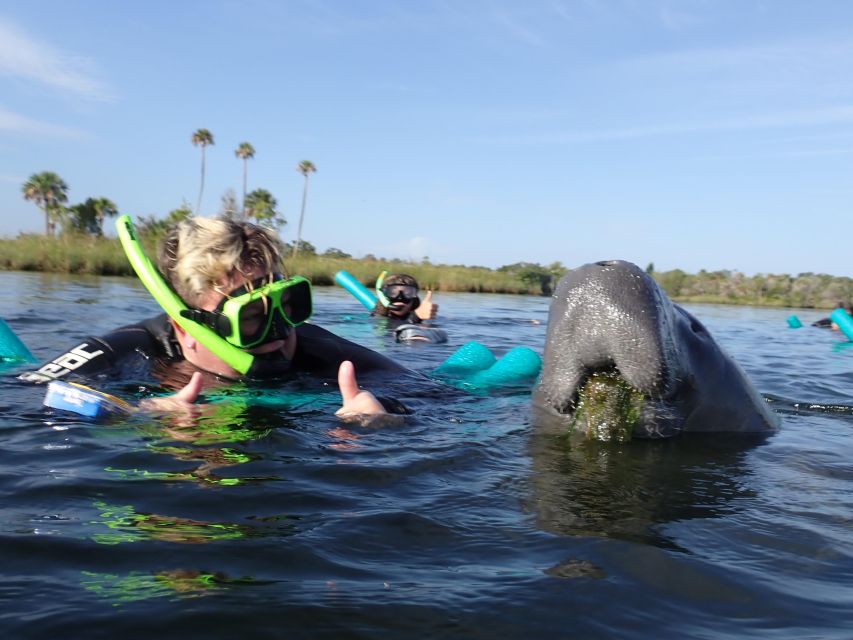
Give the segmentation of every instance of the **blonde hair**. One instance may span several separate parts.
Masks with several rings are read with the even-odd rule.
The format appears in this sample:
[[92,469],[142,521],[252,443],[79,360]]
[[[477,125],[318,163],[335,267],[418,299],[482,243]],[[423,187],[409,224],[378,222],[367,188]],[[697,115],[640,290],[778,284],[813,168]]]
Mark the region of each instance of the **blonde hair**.
[[255,267],[265,272],[283,271],[282,262],[283,246],[275,232],[248,222],[219,218],[189,217],[173,225],[167,232],[160,244],[158,254],[159,269],[180,297],[189,304],[194,304],[222,278],[228,276],[234,271],[247,272]]

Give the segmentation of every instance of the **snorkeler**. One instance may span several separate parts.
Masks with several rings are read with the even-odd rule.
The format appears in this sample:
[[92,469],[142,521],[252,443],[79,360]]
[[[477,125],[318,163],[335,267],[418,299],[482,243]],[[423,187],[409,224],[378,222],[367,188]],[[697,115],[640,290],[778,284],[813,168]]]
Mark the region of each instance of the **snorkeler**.
[[[811,326],[821,328],[829,328],[835,331],[839,331],[839,327],[830,317],[827,317],[816,320]],[[849,302],[839,302],[836,306],[836,308],[844,309],[848,314],[853,315],[853,303]]]
[[426,320],[432,320],[437,316],[438,304],[432,302],[432,290],[428,291],[422,302],[419,296],[419,288],[416,278],[406,274],[396,274],[388,275],[384,270],[377,279],[375,287],[377,300],[371,314],[388,318],[390,327],[393,329],[398,342],[421,342],[442,343],[447,341],[447,333],[442,329],[421,324]]
[[429,291],[422,302],[419,297],[419,288],[417,280],[412,276],[405,274],[394,274],[388,275],[383,271],[378,278],[375,285],[377,301],[372,314],[385,316],[408,323],[416,324],[436,318],[438,308],[438,304],[432,302],[432,290]]
[[287,277],[281,272],[282,244],[272,231],[247,222],[197,217],[185,219],[169,229],[159,247],[157,270],[144,255],[129,216],[122,216],[116,223],[123,246],[138,275],[166,313],[133,325],[124,326],[104,336],[87,340],[21,378],[40,383],[73,374],[87,377],[144,366],[161,379],[190,379],[175,395],[144,400],[140,405],[147,409],[175,409],[193,404],[203,387],[221,380],[277,378],[302,371],[330,377],[337,374],[343,405],[336,413],[341,416],[407,413],[401,403],[359,390],[354,371],[380,370],[405,371],[402,367],[378,353],[337,336],[313,324],[306,324],[312,313],[311,283],[299,276]]

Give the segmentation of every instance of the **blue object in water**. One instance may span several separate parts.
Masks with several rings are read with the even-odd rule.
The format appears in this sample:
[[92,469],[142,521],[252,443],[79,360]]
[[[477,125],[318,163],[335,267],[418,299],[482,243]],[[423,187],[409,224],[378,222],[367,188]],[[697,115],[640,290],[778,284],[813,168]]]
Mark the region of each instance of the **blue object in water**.
[[500,358],[490,367],[474,374],[467,380],[471,384],[479,388],[498,386],[519,385],[528,383],[532,384],[540,373],[542,364],[541,359],[537,353],[528,347],[518,346],[513,348]]
[[830,318],[839,328],[849,340],[853,341],[853,319],[845,309],[839,307],[830,314]]
[[529,347],[516,346],[498,360],[486,346],[474,341],[465,344],[447,358],[435,371],[438,376],[456,379],[466,388],[483,388],[529,384],[533,384],[541,369],[541,357]]
[[798,328],[802,327],[802,323],[796,315],[792,315],[787,318],[788,327],[793,328]]
[[37,361],[24,344],[11,329],[1,317],[0,320],[0,362],[34,362]]
[[345,270],[340,270],[335,275],[335,281],[350,293],[369,310],[374,310],[377,301],[376,297],[351,275]]
[[134,410],[132,406],[119,398],[109,395],[79,384],[60,381],[53,381],[48,384],[48,389],[43,404],[49,407],[72,412],[77,414],[96,419],[113,416],[125,415]]
[[472,341],[465,344],[452,354],[434,371],[438,374],[447,374],[455,376],[466,376],[487,369],[495,364],[496,360],[495,356],[488,348],[476,341]]

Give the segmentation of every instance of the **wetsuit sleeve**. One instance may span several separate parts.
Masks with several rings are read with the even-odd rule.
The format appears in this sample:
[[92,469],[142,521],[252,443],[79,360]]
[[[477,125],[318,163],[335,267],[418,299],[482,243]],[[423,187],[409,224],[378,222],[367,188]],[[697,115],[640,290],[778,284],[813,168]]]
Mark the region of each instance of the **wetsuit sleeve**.
[[157,350],[157,340],[143,323],[120,328],[102,337],[88,338],[59,356],[42,365],[38,370],[22,374],[19,379],[32,382],[44,382],[65,377],[70,374],[92,376],[105,372],[115,367],[121,358],[130,353],[141,351],[150,355]]
[[344,360],[352,361],[358,374],[371,371],[393,371],[402,372],[407,370],[384,355],[340,337],[316,325],[306,323],[297,327],[297,349],[292,363],[295,369],[335,378],[339,367]]
[[414,413],[400,401],[394,398],[383,396],[376,396],[377,399],[383,407],[388,413],[402,415],[409,415]]

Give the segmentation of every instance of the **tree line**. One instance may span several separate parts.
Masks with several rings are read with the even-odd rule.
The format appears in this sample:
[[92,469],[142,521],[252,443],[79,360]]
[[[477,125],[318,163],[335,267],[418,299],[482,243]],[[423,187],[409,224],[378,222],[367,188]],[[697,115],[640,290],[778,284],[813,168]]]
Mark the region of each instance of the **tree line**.
[[[825,274],[801,273],[795,276],[784,274],[761,274],[747,276],[737,271],[726,270],[689,274],[679,269],[658,273],[651,262],[646,269],[673,299],[681,301],[829,309],[853,301],[853,279]],[[80,203],[67,206],[69,186],[54,172],[44,171],[32,175],[22,186],[23,198],[35,204],[44,215],[46,237],[54,237],[57,232],[102,237],[104,220],[118,215],[119,207],[108,197],[90,197]],[[232,189],[222,196],[219,216],[248,219],[267,227],[277,228],[287,224],[275,197],[266,189],[247,190],[248,160],[255,158],[255,148],[245,140],[233,151],[242,164],[242,200],[239,205]],[[198,199],[194,210],[186,201],[162,218],[151,215],[137,217],[137,226],[142,235],[157,238],[172,224],[201,210],[205,179],[205,148],[214,144],[213,134],[208,129],[198,129],[191,135],[190,142],[201,149],[201,165]],[[558,262],[545,266],[537,263],[522,262],[500,267],[496,271],[520,280],[532,290],[549,296],[558,279],[568,269]],[[319,256],[313,244],[301,238],[307,198],[309,175],[317,170],[309,160],[302,160],[295,169],[305,177],[296,241],[284,244],[292,259],[300,254],[335,259],[354,259],[350,254],[332,247]],[[461,265],[442,265],[442,268],[470,270],[483,273],[484,267],[465,267]],[[371,254],[361,259],[367,262],[379,261],[394,263],[399,261],[379,259]],[[424,258],[423,264],[429,265],[429,258]]]
[[[119,215],[119,209],[113,200],[105,197],[89,198],[79,204],[67,206],[69,186],[56,172],[43,171],[32,175],[22,186],[22,194],[25,200],[32,201],[45,216],[45,236],[54,237],[58,230],[63,233],[78,233],[102,237],[104,220]],[[248,160],[255,157],[255,149],[251,143],[244,141],[239,144],[233,153],[242,161],[242,201],[239,207],[232,189],[223,194],[219,215],[248,219],[266,227],[277,228],[286,225],[287,221],[278,208],[278,202],[269,190],[260,187],[247,193],[248,175]],[[192,214],[200,215],[203,199],[205,180],[206,147],[214,145],[214,135],[207,129],[201,128],[192,133],[190,142],[201,149],[201,166],[198,199],[194,210],[185,202],[167,214],[165,220],[159,220],[153,215],[138,217],[140,225],[149,232],[157,233],[175,221]],[[302,160],[295,169],[304,176],[301,210],[296,241],[291,246],[294,258],[300,249],[306,250],[301,235],[306,206],[309,174],[316,172],[316,167],[310,160]]]

